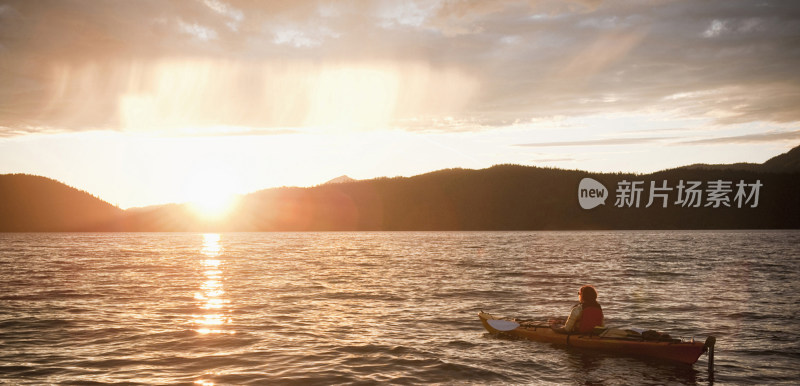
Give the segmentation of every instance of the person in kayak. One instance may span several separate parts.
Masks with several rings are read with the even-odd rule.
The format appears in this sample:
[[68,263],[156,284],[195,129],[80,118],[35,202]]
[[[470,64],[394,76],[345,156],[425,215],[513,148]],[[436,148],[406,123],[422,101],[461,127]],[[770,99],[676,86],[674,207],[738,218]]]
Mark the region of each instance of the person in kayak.
[[563,326],[559,326],[555,323],[551,325],[554,330],[563,333],[588,333],[593,331],[594,327],[600,327],[604,326],[604,317],[602,309],[600,305],[597,301],[597,291],[592,285],[583,285],[578,292],[580,303],[573,307],[569,316]]

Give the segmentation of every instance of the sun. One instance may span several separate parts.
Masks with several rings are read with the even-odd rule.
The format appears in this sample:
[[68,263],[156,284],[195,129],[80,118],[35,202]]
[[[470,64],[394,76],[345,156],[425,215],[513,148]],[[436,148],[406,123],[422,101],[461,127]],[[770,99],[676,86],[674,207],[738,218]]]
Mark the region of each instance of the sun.
[[234,184],[223,177],[218,173],[207,171],[185,185],[185,198],[189,208],[199,219],[207,221],[215,221],[224,220],[234,210],[240,197],[233,190]]
[[228,216],[233,210],[237,200],[237,196],[233,194],[220,191],[209,190],[197,195],[189,202],[189,206],[196,215],[202,219],[211,221],[216,220],[221,220]]

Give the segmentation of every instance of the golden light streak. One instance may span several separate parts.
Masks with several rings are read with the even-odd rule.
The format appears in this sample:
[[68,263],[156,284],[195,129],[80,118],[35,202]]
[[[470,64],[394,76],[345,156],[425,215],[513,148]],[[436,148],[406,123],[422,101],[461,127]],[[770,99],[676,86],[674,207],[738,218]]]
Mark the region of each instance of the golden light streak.
[[[220,255],[222,248],[220,242],[220,234],[203,234],[203,247],[200,252],[202,253],[210,258],[214,258]],[[203,262],[214,260],[219,261],[215,259],[208,259]],[[215,265],[219,266],[219,262]]]
[[235,331],[222,328],[221,327],[232,322],[231,318],[224,309],[230,304],[230,300],[223,298],[225,292],[223,287],[224,269],[224,261],[220,257],[222,253],[221,236],[217,234],[204,234],[201,252],[207,258],[200,261],[200,266],[212,268],[203,271],[204,279],[200,286],[201,292],[196,292],[193,297],[200,302],[199,309],[204,311],[204,314],[194,315],[192,323],[200,327],[194,330],[202,335],[213,334],[234,334]]

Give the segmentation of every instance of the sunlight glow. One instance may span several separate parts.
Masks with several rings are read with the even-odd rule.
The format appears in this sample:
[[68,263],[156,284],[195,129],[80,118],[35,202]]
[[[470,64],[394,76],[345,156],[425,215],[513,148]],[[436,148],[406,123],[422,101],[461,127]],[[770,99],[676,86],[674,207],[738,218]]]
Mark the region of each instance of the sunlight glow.
[[220,220],[226,217],[234,208],[237,200],[235,195],[226,193],[212,190],[198,192],[190,202],[190,207],[194,213],[203,219],[208,220]]
[[[321,64],[314,61],[242,61],[172,59],[138,63],[120,63],[115,73],[120,85],[119,115],[124,131],[199,134],[209,127],[224,125],[243,127],[339,128],[343,131],[385,128],[402,119],[424,116],[440,116],[460,112],[478,91],[479,80],[456,67],[434,66],[422,61],[393,62],[369,60]],[[93,67],[62,65],[54,69],[54,77],[62,82],[66,90],[79,89],[80,84],[89,84],[102,92],[102,84]],[[202,39],[212,37],[189,25],[190,33]],[[304,46],[301,36],[292,35],[280,38]]]
[[324,69],[319,75],[312,93],[307,124],[313,126],[330,126],[342,129],[385,127],[391,122],[397,102],[400,79],[399,72],[388,68],[352,66],[348,67]]
[[187,183],[187,188],[184,193],[189,203],[190,208],[200,219],[208,221],[216,221],[221,220],[228,216],[235,207],[238,199],[237,195],[231,191],[232,187],[232,182],[225,178],[218,176],[222,173],[206,172],[207,174],[195,178]]

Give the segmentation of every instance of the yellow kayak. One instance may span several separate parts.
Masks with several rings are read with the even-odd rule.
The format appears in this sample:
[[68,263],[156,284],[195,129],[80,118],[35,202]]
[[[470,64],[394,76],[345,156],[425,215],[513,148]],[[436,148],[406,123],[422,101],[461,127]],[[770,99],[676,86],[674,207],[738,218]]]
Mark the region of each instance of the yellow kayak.
[[574,347],[608,351],[630,355],[651,357],[689,364],[694,364],[703,353],[709,352],[709,367],[713,366],[713,350],[716,339],[712,336],[708,337],[705,342],[687,341],[682,341],[678,339],[671,339],[655,341],[649,340],[639,337],[607,337],[600,334],[567,334],[555,331],[548,325],[543,323],[521,322],[511,319],[499,318],[481,311],[478,315],[485,329],[493,335],[522,338],[534,341],[545,342]]

